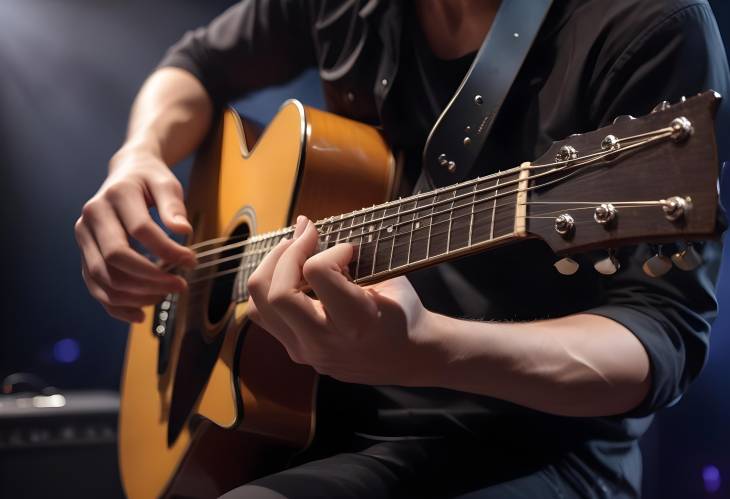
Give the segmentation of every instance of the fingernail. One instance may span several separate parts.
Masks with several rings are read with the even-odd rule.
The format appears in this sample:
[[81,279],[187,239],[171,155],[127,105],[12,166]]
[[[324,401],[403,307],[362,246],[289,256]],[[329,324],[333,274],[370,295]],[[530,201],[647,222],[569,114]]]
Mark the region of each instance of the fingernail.
[[182,224],[189,226],[191,225],[185,216],[181,214],[178,214],[173,216],[173,221],[177,223]]
[[297,238],[303,233],[306,228],[308,223],[304,223],[309,221],[307,221],[306,217],[305,217],[301,215],[297,217],[297,221],[295,230],[293,235],[293,239]]

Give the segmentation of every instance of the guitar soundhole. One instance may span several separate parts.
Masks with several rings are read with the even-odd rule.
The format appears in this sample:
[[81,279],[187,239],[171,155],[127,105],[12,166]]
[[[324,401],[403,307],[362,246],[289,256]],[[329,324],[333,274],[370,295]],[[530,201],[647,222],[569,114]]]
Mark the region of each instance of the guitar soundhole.
[[214,269],[213,275],[215,275],[211,289],[208,305],[208,319],[211,324],[216,324],[224,318],[233,300],[234,287],[241,262],[241,257],[244,247],[241,243],[247,239],[250,232],[247,224],[241,224],[231,233],[227,241],[220,248],[230,247],[214,256],[221,262]]

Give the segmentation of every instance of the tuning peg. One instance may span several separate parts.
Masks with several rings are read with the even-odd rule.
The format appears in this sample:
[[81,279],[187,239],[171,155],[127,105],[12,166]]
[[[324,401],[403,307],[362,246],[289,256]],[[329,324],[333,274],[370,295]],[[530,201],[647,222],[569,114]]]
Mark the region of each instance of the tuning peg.
[[620,268],[620,263],[615,256],[615,252],[611,249],[609,249],[607,257],[595,263],[594,266],[595,270],[604,275],[611,275],[616,273]]
[[663,111],[671,107],[670,103],[668,101],[664,100],[660,102],[652,109],[651,114],[658,112]]
[[579,268],[579,264],[574,260],[568,257],[565,257],[555,262],[554,265],[557,271],[563,275],[572,275],[576,273]]
[[613,120],[613,124],[615,124],[632,120],[636,119],[635,118],[635,117],[631,115],[621,115],[617,117]]
[[651,277],[659,277],[667,273],[672,268],[672,262],[668,256],[662,255],[661,246],[653,248],[655,253],[653,256],[646,260],[642,267],[644,273]]
[[684,271],[692,271],[702,264],[703,260],[701,256],[691,243],[687,243],[685,249],[676,253],[671,256],[671,261],[680,269]]

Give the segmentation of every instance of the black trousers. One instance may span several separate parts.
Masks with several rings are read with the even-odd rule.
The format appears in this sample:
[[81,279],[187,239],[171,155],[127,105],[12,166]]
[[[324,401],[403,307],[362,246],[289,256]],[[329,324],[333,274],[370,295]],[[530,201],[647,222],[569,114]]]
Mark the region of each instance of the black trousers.
[[[572,499],[580,497],[550,464],[520,466],[520,456],[491,456],[489,450],[466,441],[440,437],[384,440],[360,439],[352,450],[308,462],[262,478],[226,493],[221,499],[307,499],[311,498],[358,499],[399,498],[429,499],[444,498],[475,499]],[[530,462],[529,456],[525,456],[524,462]]]

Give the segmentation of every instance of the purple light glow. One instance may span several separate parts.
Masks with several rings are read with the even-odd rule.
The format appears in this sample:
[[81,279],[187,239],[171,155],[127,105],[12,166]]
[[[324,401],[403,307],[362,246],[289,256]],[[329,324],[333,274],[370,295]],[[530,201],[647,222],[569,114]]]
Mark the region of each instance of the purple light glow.
[[57,362],[66,364],[75,362],[80,357],[80,349],[79,344],[75,339],[65,338],[56,342],[53,348],[53,354],[54,358]]
[[709,493],[715,493],[720,489],[721,485],[721,478],[719,469],[713,465],[708,465],[703,468],[702,472],[702,476],[704,483],[705,490]]

